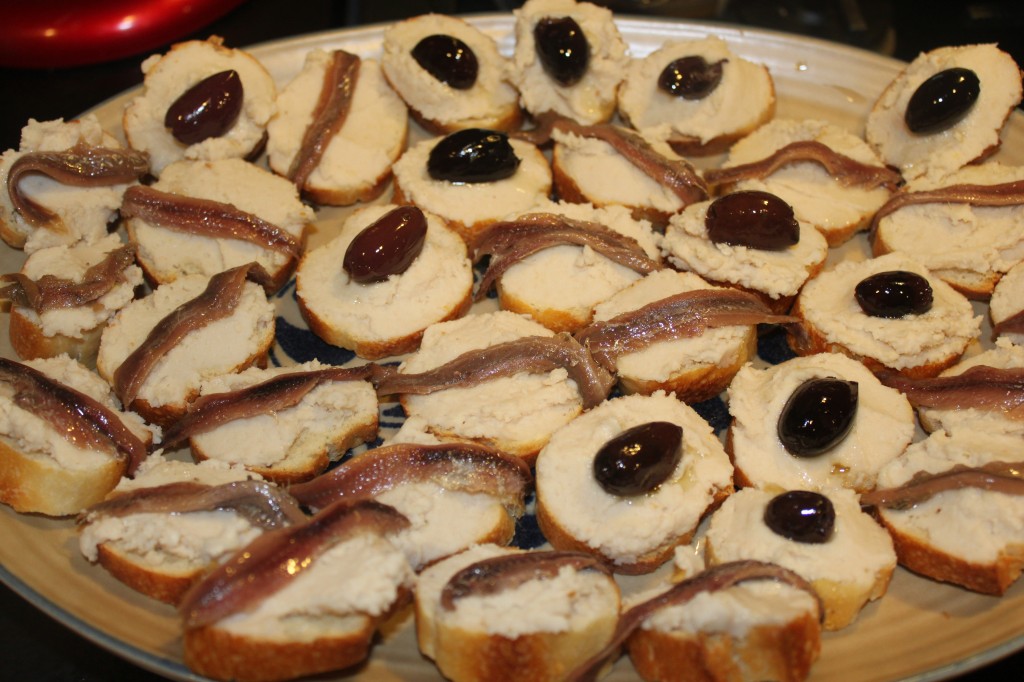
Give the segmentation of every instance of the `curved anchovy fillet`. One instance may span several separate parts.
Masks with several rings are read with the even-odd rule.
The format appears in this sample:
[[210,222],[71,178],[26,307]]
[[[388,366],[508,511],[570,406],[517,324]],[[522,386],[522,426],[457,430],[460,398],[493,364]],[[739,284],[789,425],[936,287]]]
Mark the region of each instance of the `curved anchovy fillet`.
[[473,244],[474,262],[490,254],[491,259],[476,294],[476,300],[482,299],[493,284],[512,266],[537,252],[560,245],[588,246],[601,255],[638,273],[645,274],[664,268],[662,264],[650,258],[635,240],[597,223],[572,219],[552,213],[531,213],[512,220],[491,224],[477,236]]
[[799,318],[774,314],[755,294],[733,289],[701,289],[676,294],[605,321],[594,322],[575,333],[577,340],[591,351],[596,361],[610,371],[614,371],[618,357],[647,347],[659,341],[700,336],[709,328],[766,323],[778,324],[796,322]]
[[408,374],[391,371],[379,381],[377,388],[378,395],[407,394],[427,394],[454,387],[476,385],[496,378],[511,376],[521,372],[544,373],[560,367],[567,370],[570,378],[575,381],[586,410],[607,398],[615,381],[613,376],[597,364],[589,352],[565,332],[552,337],[531,336],[464,353],[444,365],[422,373]]
[[909,508],[942,492],[967,488],[975,488],[1013,495],[1024,495],[1024,462],[1004,462],[1000,461],[987,463],[977,467],[957,465],[946,471],[935,473],[921,472],[915,473],[908,482],[894,488],[878,489],[862,494],[860,501],[862,507],[882,507],[900,510]]
[[175,482],[158,486],[138,489],[118,495],[87,509],[79,518],[79,522],[90,522],[100,516],[122,517],[142,513],[177,514],[210,511],[233,511],[254,525],[266,529],[278,528],[308,520],[307,516],[293,497],[276,486],[265,481],[245,480],[213,486],[195,482]]
[[563,567],[571,567],[578,571],[595,571],[611,576],[611,570],[597,558],[586,553],[563,551],[535,551],[513,553],[483,559],[460,570],[452,576],[441,591],[440,600],[441,607],[447,611],[454,610],[456,601],[467,597],[496,594],[534,580],[550,579],[558,575]]
[[69,150],[58,152],[32,152],[21,155],[10,167],[7,178],[7,189],[13,206],[26,222],[36,227],[47,227],[63,229],[63,223],[57,214],[26,196],[21,190],[20,182],[26,175],[39,174],[65,185],[84,187],[109,186],[130,183],[149,173],[149,159],[146,153],[128,149],[114,149],[88,146],[80,144]]
[[229,422],[287,409],[296,405],[312,390],[326,383],[338,381],[368,381],[380,375],[382,368],[372,363],[352,368],[331,367],[318,370],[294,372],[273,377],[263,382],[234,391],[207,395],[199,398],[190,405],[188,414],[165,431],[161,447],[169,449],[186,439],[198,434],[207,432]]
[[0,380],[10,385],[14,389],[13,401],[17,406],[48,422],[59,436],[78,447],[112,451],[128,459],[127,475],[132,476],[147,454],[146,444],[123,424],[119,415],[89,396],[50,378],[38,370],[5,358],[0,358]]
[[262,268],[253,262],[213,275],[203,293],[197,297],[183,304],[163,318],[150,332],[147,337],[123,362],[114,372],[114,388],[123,405],[130,406],[137,396],[142,385],[160,359],[190,333],[231,315],[240,300],[244,286],[252,271],[266,275]]
[[0,298],[10,299],[14,305],[31,308],[38,312],[83,306],[104,296],[123,280],[123,271],[135,262],[135,251],[133,246],[125,245],[108,253],[104,259],[87,269],[80,283],[50,274],[43,275],[39,280],[33,280],[21,273],[3,275],[0,280],[13,282],[0,290]]
[[915,407],[962,410],[972,408],[1001,411],[1013,419],[1024,420],[1024,368],[997,368],[985,365],[976,365],[959,374],[932,378],[912,379],[887,371],[878,373],[878,378],[886,385],[902,392]]
[[623,127],[610,124],[583,125],[570,119],[562,117],[553,123],[553,129],[590,139],[597,139],[608,144],[635,167],[656,182],[670,190],[687,205],[708,199],[708,186],[691,164],[685,160],[668,158],[654,150],[648,141],[635,131]]
[[519,458],[505,455],[484,445],[461,443],[449,443],[434,445],[398,443],[369,450],[308,482],[291,486],[288,491],[301,503],[315,509],[322,508],[338,499],[359,499],[370,498],[404,483],[428,481],[445,489],[470,493],[482,493],[498,497],[512,516],[521,516],[524,510],[524,497],[531,479],[529,467]]
[[287,177],[300,189],[304,186],[309,176],[319,164],[328,145],[344,124],[347,118],[358,79],[361,62],[360,57],[341,50],[335,50],[332,55],[332,60],[325,72],[323,84],[318,101],[313,112],[313,118],[306,130],[299,149],[287,173]]
[[294,259],[301,253],[301,242],[295,236],[251,213],[243,211],[228,203],[160,191],[152,187],[136,185],[125,191],[120,212],[125,218],[136,217],[154,225],[173,230],[213,238],[235,239],[255,244],[264,248],[282,253]]
[[957,184],[932,190],[920,191],[904,191],[893,194],[890,198],[876,213],[871,222],[870,230],[873,235],[881,219],[907,206],[932,203],[961,204],[983,207],[1006,207],[1024,204],[1024,179],[1010,182],[990,185]]
[[606,660],[618,651],[619,647],[654,613],[663,607],[683,605],[701,593],[725,590],[741,583],[756,580],[772,580],[804,590],[814,597],[818,605],[819,621],[824,619],[824,610],[820,597],[811,585],[801,576],[790,570],[774,564],[750,560],[745,560],[721,564],[707,569],[688,579],[674,585],[665,592],[626,611],[620,618],[615,633],[604,649],[583,663],[568,675],[566,679],[573,682],[590,682],[594,680]]
[[391,534],[409,527],[408,519],[390,506],[367,500],[352,502],[342,499],[303,523],[265,532],[208,574],[185,594],[179,607],[186,628],[195,628],[211,624],[231,615],[247,610],[281,589],[298,577],[321,555],[336,545],[364,533]]
[[810,140],[789,143],[763,159],[750,163],[716,169],[710,169],[704,173],[704,178],[713,188],[747,179],[760,179],[771,175],[786,165],[802,162],[814,162],[821,166],[836,180],[844,186],[861,186],[870,189],[885,187],[895,191],[902,179],[900,174],[886,167],[865,164],[833,150],[821,142]]

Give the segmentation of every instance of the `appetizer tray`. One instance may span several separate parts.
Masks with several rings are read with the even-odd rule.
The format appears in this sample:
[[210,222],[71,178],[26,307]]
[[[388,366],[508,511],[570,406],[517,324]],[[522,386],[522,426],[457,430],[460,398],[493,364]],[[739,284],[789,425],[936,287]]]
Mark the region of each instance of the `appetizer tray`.
[[[809,680],[886,681],[947,679],[1024,647],[1024,581],[1019,581],[1003,598],[993,598],[924,579],[898,568],[886,596],[866,607],[855,623],[842,631],[824,634],[821,656],[812,669]],[[38,608],[85,637],[144,668],[175,680],[202,680],[183,665],[178,621],[174,609],[137,594],[85,560],[79,552],[74,520],[18,514],[3,506],[0,511],[0,579]],[[740,55],[768,66],[776,84],[779,117],[827,119],[861,135],[865,116],[877,95],[903,66],[896,60],[853,48],[784,34],[705,23],[619,18],[618,23],[635,56],[644,56],[667,40],[719,35]],[[340,673],[318,676],[317,680],[441,680],[436,667],[417,650],[411,610],[390,624],[364,666]],[[282,86],[300,69],[306,52],[314,48],[342,48],[365,57],[379,57],[383,25],[297,37],[250,48]],[[271,361],[284,365],[317,357],[330,364],[352,362],[353,354],[320,342],[306,328],[295,306],[293,285],[278,293],[278,340]],[[511,54],[513,18],[508,14],[467,17],[472,23],[495,38],[505,54]],[[997,159],[1024,165],[1024,116],[1013,115]],[[107,131],[119,134],[121,109],[132,95],[129,91],[94,108]],[[321,209],[310,249],[333,235],[346,210]],[[5,273],[19,270],[24,254],[0,245],[0,266]],[[397,404],[382,404],[381,429],[395,428],[403,417]],[[868,251],[861,235],[830,258],[862,257]],[[638,679],[627,658],[620,659],[605,680]],[[15,357],[8,341],[6,314],[0,317],[0,355]],[[622,579],[625,592],[644,579]],[[977,304],[977,314],[986,314],[984,305]]]

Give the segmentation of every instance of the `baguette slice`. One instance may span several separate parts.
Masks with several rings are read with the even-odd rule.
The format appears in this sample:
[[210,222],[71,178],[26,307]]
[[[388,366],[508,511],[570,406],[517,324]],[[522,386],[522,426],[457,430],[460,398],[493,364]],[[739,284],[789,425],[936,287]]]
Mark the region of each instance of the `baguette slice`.
[[[385,76],[408,106],[414,118],[428,131],[434,134],[445,134],[467,128],[485,128],[499,130],[517,129],[523,119],[516,90],[505,75],[507,58],[501,55],[495,40],[461,18],[439,14],[429,13],[391,24],[384,32],[382,65]],[[456,39],[466,45],[477,63],[477,76],[468,88],[455,87],[432,75],[412,54],[417,45],[429,36],[442,36]]]
[[[12,385],[3,382],[0,400],[0,500],[19,512],[59,516],[73,515],[102,500],[115,486],[128,469],[128,458],[92,447],[76,445],[63,437],[50,422],[35,413],[40,410],[26,408],[15,403]],[[32,360],[23,364],[44,374],[56,382],[82,393],[98,402],[119,417],[123,425],[147,445],[153,441],[155,433],[136,414],[122,410],[103,380],[78,362],[66,356]]]
[[[900,565],[929,578],[958,585],[982,594],[1003,595],[1019,577],[1024,567],[1024,535],[1016,521],[1024,512],[1024,497],[999,490],[966,486],[937,493],[904,509],[878,507],[875,512],[892,537]],[[955,466],[980,467],[993,462],[1021,463],[1019,437],[964,429],[949,435],[940,431],[911,446],[904,457],[893,462],[880,473],[879,488],[892,488],[905,484],[919,471],[934,474],[948,471]]]
[[[874,103],[865,123],[865,135],[868,142],[875,147],[886,163],[900,169],[905,178],[911,180],[926,175],[941,178],[971,163],[983,160],[998,150],[1004,125],[1022,97],[1021,71],[1011,56],[992,43],[941,47],[921,54],[893,79]],[[953,68],[972,71],[978,80],[980,88],[977,99],[962,118],[950,121],[951,125],[932,131],[913,133],[905,121],[909,101],[925,81]]]
[[[773,79],[767,67],[742,58],[733,52],[725,41],[713,35],[702,39],[669,42],[645,57],[632,59],[619,90],[619,113],[627,123],[651,138],[665,140],[682,155],[705,156],[725,151],[734,143],[771,119],[775,113],[776,97]],[[700,57],[710,65],[721,64],[721,79],[717,86],[703,98],[687,99],[671,95],[659,88],[659,80],[664,70],[675,60],[687,57]]]
[[[9,334],[12,347],[21,359],[53,357],[65,354],[90,367],[94,367],[101,335],[108,321],[121,309],[134,299],[136,290],[143,283],[142,270],[133,262],[113,278],[110,288],[99,296],[83,304],[67,307],[49,308],[39,311],[28,305],[20,305],[15,302],[11,305]],[[108,257],[123,245],[117,235],[108,235],[98,241],[68,246],[56,246],[39,249],[31,254],[19,273],[35,283],[47,276],[69,281],[73,284],[87,284],[89,270],[95,266],[102,268]]]
[[[79,546],[84,556],[136,591],[162,602],[176,604],[187,589],[219,560],[254,539],[263,530],[232,510],[215,510],[187,513],[142,512],[125,516],[104,515],[101,511],[86,510],[79,523]],[[165,459],[162,455],[154,455],[145,462],[134,479],[123,478],[107,499],[175,483],[193,483],[214,486],[254,479],[253,475],[240,466],[231,466],[217,462],[196,464]]]
[[[143,91],[125,107],[122,121],[129,147],[149,153],[152,175],[159,176],[167,165],[181,159],[210,160],[230,158],[246,158],[260,151],[265,143],[266,126],[276,109],[275,102],[277,91],[273,78],[258,60],[245,51],[224,46],[222,37],[212,36],[206,40],[195,40],[174,44],[165,55],[152,55],[141,64],[144,76]],[[237,120],[222,134],[194,142],[180,142],[165,125],[165,118],[171,105],[205,79],[225,71],[235,71],[241,83],[242,103]]]
[[[319,204],[346,206],[361,201],[370,201],[384,192],[391,177],[391,165],[404,150],[408,131],[408,111],[405,104],[386,82],[378,60],[365,59],[360,62],[356,82],[342,126],[325,145],[320,159],[300,188],[304,196]],[[334,53],[318,49],[308,52],[302,71],[277,95],[277,112],[268,125],[267,157],[269,168],[286,178],[303,144],[325,86],[325,74],[329,72]]]
[[706,537],[706,559],[709,566],[748,559],[771,562],[792,570],[812,584],[822,601],[825,610],[824,630],[839,630],[851,624],[866,604],[884,595],[896,566],[896,554],[889,536],[870,515],[862,511],[856,493],[846,489],[831,489],[825,494],[835,509],[834,529],[828,542],[813,544],[789,539],[774,532],[764,521],[766,507],[776,497],[774,493],[745,487],[730,496],[711,518]]

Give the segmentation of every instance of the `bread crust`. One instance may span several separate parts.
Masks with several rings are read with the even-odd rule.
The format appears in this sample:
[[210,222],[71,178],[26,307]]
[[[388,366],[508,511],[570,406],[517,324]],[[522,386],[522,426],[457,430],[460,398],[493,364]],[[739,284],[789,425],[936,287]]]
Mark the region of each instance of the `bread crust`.
[[309,641],[276,640],[237,635],[212,625],[185,630],[183,637],[185,664],[196,673],[220,680],[234,680],[238,682],[275,682],[350,667],[367,658],[375,627],[374,620],[365,616],[361,625],[343,633],[321,636]]
[[941,551],[918,538],[902,531],[886,521],[884,514],[875,513],[892,537],[899,564],[914,572],[935,580],[955,584],[975,592],[996,596],[1002,596],[1020,576],[1024,565],[1024,545],[1016,544],[1008,546],[994,562],[984,564],[973,562]]
[[810,669],[820,652],[820,625],[812,613],[806,613],[782,625],[763,625],[754,627],[741,639],[726,633],[708,633],[668,632],[651,629],[637,629],[626,642],[629,657],[642,679],[666,682],[732,682],[738,680],[774,680],[778,682],[799,682],[808,676]]
[[[314,453],[307,453],[300,457],[287,457],[269,466],[246,465],[247,469],[260,475],[266,480],[281,486],[285,486],[308,481],[326,470],[332,460],[339,457],[351,448],[375,438],[378,432],[379,418],[378,414],[374,414],[365,421],[349,425],[345,431],[335,436],[330,442],[324,444],[323,448]],[[194,459],[198,462],[211,458],[203,450],[196,439],[190,437],[189,442]]]
[[585,629],[554,633],[531,633],[512,638],[495,634],[446,627],[443,622],[436,623],[441,645],[437,650],[436,663],[444,675],[452,680],[490,682],[518,682],[525,680],[541,682],[562,680],[579,664],[601,649],[610,638],[618,620],[618,613],[614,612],[594,621]]
[[[415,351],[419,348],[424,330],[422,329],[405,336],[379,340],[362,338],[356,335],[353,330],[346,330],[333,327],[308,307],[301,296],[295,296],[301,314],[311,332],[329,344],[352,350],[360,357],[367,360],[378,360],[383,358],[401,355]],[[461,301],[444,316],[435,322],[442,322],[461,318],[468,312],[473,302],[472,286],[470,285]]]
[[115,578],[134,590],[164,603],[176,605],[189,587],[202,576],[209,566],[198,567],[175,572],[163,567],[158,568],[148,567],[145,563],[118,549],[110,541],[97,545],[97,562]]
[[91,369],[95,369],[97,353],[102,332],[106,325],[102,324],[84,332],[81,337],[73,337],[62,334],[50,336],[45,335],[41,327],[26,315],[24,309],[18,306],[12,306],[9,318],[9,335],[12,348],[22,360],[26,360],[55,357],[62,354],[66,354]]
[[[887,590],[895,566],[881,569],[875,576],[870,586],[860,586],[850,583],[824,579],[810,581],[812,586],[820,597],[824,610],[823,629],[831,631],[842,629],[853,622],[867,603],[884,595]],[[706,561],[709,566],[721,563],[716,557],[712,543],[708,538],[706,545]]]
[[86,469],[66,469],[46,456],[32,456],[22,451],[6,437],[0,437],[0,502],[7,504],[20,513],[38,513],[50,516],[65,516],[74,515],[103,500],[116,485],[127,470],[127,459],[111,456],[102,466]]
[[[692,540],[696,530],[696,524],[693,530],[645,553],[632,562],[623,563],[591,546],[570,534],[547,509],[542,496],[538,495],[536,502],[536,517],[542,532],[552,547],[559,550],[584,552],[598,557],[610,566],[615,573],[626,575],[640,575],[650,573],[671,559],[677,546],[688,544]],[[702,516],[704,519],[716,510],[733,491],[732,486],[717,490],[711,503]]]
[[[604,201],[599,197],[586,195],[571,176],[567,174],[559,160],[557,153],[552,160],[552,171],[554,192],[558,199],[572,203],[588,203],[599,208],[611,205],[619,205],[612,202]],[[646,206],[627,206],[631,212],[631,216],[635,221],[647,220],[659,231],[663,231],[673,213]]]
[[619,386],[624,394],[635,394],[650,395],[661,389],[667,393],[675,393],[677,399],[688,404],[703,402],[719,395],[727,388],[736,374],[749,358],[756,355],[757,327],[752,325],[747,334],[746,352],[737,354],[733,361],[725,365],[705,364],[679,373],[662,380],[643,380],[630,378],[619,373],[618,378]]

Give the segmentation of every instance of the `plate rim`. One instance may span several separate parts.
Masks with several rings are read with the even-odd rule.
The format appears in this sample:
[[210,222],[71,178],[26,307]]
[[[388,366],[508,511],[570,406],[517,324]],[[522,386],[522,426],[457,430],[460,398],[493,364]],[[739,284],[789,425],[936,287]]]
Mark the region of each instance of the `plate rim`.
[[[688,31],[696,37],[714,34],[731,43],[753,37],[758,43],[776,46],[796,44],[834,55],[847,54],[861,62],[873,64],[895,73],[908,63],[868,49],[788,32],[699,19],[654,18],[645,16],[615,13],[615,20],[620,28],[668,39],[689,39]],[[212,682],[208,678],[194,674],[180,661],[156,655],[112,635],[75,615],[26,583],[0,560],[0,582],[35,608],[92,643],[152,673],[187,682]],[[314,47],[328,47],[334,41],[347,43],[380,41],[384,30],[395,22],[385,21],[369,24],[311,32],[239,46],[261,60]],[[1024,649],[1024,631],[1016,636],[947,664],[892,680],[892,682],[934,682],[972,671]],[[502,52],[507,55],[515,15],[505,12],[484,12],[454,15],[493,35],[497,31],[506,34]],[[108,98],[78,114],[82,115],[109,107],[141,90],[140,84]],[[1024,119],[1019,109],[1014,112],[1014,118]]]

